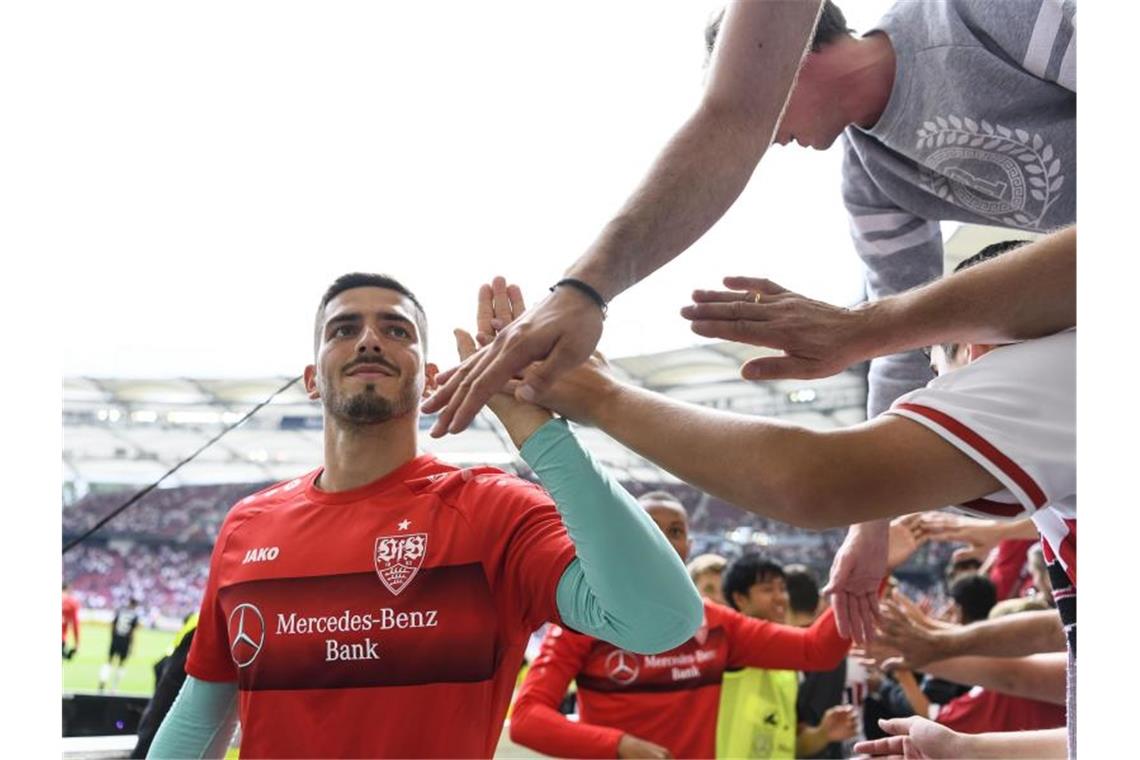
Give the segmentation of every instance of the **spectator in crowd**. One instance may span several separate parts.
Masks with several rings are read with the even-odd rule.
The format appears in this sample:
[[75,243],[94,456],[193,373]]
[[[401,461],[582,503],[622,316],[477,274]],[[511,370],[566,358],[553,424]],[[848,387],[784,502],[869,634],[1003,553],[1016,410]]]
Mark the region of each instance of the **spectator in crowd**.
[[[950,591],[952,601],[948,616],[952,625],[966,625],[987,619],[997,600],[994,584],[985,576],[976,572],[962,574],[953,580]],[[909,704],[911,714],[929,715],[932,706],[950,702],[969,691],[969,687],[939,678],[926,676],[921,678],[921,688],[915,673],[909,669],[899,666],[892,673]],[[897,593],[895,599],[903,599]]]
[[727,561],[724,557],[716,554],[701,554],[690,561],[687,566],[692,581],[703,598],[722,605],[727,604],[724,598],[722,590],[722,577]]
[[924,515],[919,528],[925,541],[942,541],[959,542],[966,545],[954,551],[953,560],[976,560],[979,567],[994,582],[999,600],[1017,596],[1027,586],[1029,579],[1025,570],[1027,551],[1039,541],[1036,528],[1031,519],[1010,522],[998,520],[973,518],[945,512],[931,512]]
[[[515,701],[510,728],[512,741],[543,753],[563,757],[711,757],[717,754],[718,703],[726,670],[744,667],[778,667],[810,670],[834,668],[846,653],[850,643],[837,635],[833,613],[827,612],[807,630],[744,615],[705,598],[705,621],[692,639],[665,653],[640,656],[562,627],[551,627]],[[686,511],[671,495],[656,491],[638,499],[683,559],[689,548]],[[570,722],[557,710],[572,679],[578,684],[579,722]],[[787,608],[785,602],[770,594],[771,610]]]
[[132,596],[126,606],[116,610],[111,626],[111,640],[107,662],[101,667],[98,688],[100,692],[105,691],[109,679],[112,693],[116,692],[132,647],[135,632],[141,620],[140,600]]
[[[491,407],[549,493],[492,467],[463,470],[418,453],[419,402],[434,382],[436,367],[426,362],[426,314],[411,290],[388,276],[352,272],[337,279],[320,298],[312,333],[314,360],[303,370],[306,393],[324,407],[324,466],[244,499],[231,510],[219,534],[182,689],[151,745],[152,757],[202,757],[228,738],[240,702],[243,756],[490,756],[498,741],[528,637],[549,618],[642,653],[668,649],[691,637],[701,621],[701,602],[681,562],[647,514],[585,454],[566,425],[544,410],[502,394]],[[493,337],[492,318],[509,321],[522,296],[499,278],[479,291],[478,334]],[[448,731],[422,731],[430,715],[447,715]],[[476,339],[457,330],[460,353],[474,352]]]

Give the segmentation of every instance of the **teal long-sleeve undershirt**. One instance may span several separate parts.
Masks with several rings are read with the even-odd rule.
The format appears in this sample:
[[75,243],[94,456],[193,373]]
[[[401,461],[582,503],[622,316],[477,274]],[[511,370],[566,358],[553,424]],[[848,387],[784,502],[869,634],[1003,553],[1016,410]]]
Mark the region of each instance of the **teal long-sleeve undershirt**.
[[[629,494],[597,464],[562,420],[551,420],[525,441],[520,453],[553,498],[578,554],[567,566],[557,585],[557,608],[565,625],[637,653],[654,653],[669,650],[690,638],[699,626],[703,615],[702,603],[680,559],[657,525]],[[223,756],[236,717],[237,682],[206,682],[189,676],[151,745],[147,758],[198,758]]]
[[637,653],[655,653],[669,650],[690,638],[700,625],[703,614],[702,602],[677,552],[654,521],[620,485],[585,450],[563,420],[551,420],[525,441],[520,452],[553,498],[576,549],[577,558],[568,565],[557,586],[558,611],[567,626]]

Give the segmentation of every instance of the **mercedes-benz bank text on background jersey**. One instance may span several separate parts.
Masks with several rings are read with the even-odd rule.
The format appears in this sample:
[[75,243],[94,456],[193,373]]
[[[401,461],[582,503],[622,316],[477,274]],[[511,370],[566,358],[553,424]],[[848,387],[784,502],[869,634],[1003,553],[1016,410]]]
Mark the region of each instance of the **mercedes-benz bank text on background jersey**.
[[[524,745],[561,757],[614,757],[623,732],[668,748],[675,758],[712,758],[717,752],[717,717],[723,675],[727,669],[757,667],[823,670],[834,668],[848,652],[850,641],[839,637],[830,609],[809,628],[802,629],[747,617],[727,607],[704,600],[704,621],[695,636],[673,650],[653,655],[636,654],[590,636],[553,626],[544,639],[539,657],[534,662],[516,700],[512,721],[529,720]],[[575,725],[553,711],[561,701],[571,679],[577,680],[580,721]],[[546,713],[533,709],[537,705],[551,708]]]
[[351,491],[327,493],[313,487],[320,470],[243,499],[228,514],[215,545],[198,629],[187,663],[188,674],[207,681],[238,681],[243,757],[492,756],[529,634],[546,619],[557,619],[555,587],[575,551],[549,495],[538,487],[489,467],[464,471],[422,455],[378,481]]

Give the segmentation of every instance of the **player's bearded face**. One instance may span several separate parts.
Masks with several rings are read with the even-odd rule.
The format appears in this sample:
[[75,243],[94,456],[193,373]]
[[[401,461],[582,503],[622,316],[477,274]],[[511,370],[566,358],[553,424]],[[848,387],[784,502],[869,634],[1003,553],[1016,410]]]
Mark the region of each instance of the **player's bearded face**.
[[[378,424],[411,412],[416,406],[421,391],[416,376],[400,375],[399,389],[390,397],[385,396],[374,383],[366,383],[361,389],[353,391],[346,387],[339,387],[326,375],[320,375],[321,394],[326,413],[345,423],[357,426]],[[360,362],[355,361],[341,370],[342,377]],[[385,360],[371,357],[368,362],[384,362]]]
[[306,384],[310,397],[321,399],[327,419],[349,426],[377,425],[415,412],[426,381],[421,344],[412,303],[395,291],[374,287],[362,287],[347,290],[333,298],[326,307],[318,341],[317,362],[306,369]]

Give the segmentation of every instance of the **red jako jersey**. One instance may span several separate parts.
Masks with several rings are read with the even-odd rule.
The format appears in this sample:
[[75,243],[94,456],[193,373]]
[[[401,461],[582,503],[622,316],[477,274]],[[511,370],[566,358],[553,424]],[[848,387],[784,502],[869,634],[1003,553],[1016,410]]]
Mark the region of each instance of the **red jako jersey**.
[[557,619],[555,587],[575,551],[549,495],[537,486],[490,468],[461,470],[422,455],[370,485],[331,494],[313,487],[320,470],[243,499],[230,511],[216,541],[200,621],[187,662],[187,674],[208,681],[238,681],[243,757],[492,756],[529,634],[547,619]]

